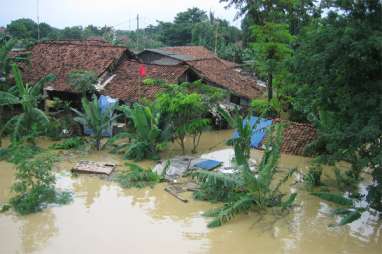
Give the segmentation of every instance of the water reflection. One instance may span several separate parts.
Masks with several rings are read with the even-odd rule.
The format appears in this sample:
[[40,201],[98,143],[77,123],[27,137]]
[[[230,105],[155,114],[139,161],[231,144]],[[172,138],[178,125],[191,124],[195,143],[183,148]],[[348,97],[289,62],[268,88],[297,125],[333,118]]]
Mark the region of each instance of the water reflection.
[[46,209],[43,213],[29,215],[24,217],[19,217],[22,221],[21,232],[22,246],[23,252],[28,253],[37,252],[46,245],[50,238],[56,235],[60,231],[55,223],[55,216],[50,209]]

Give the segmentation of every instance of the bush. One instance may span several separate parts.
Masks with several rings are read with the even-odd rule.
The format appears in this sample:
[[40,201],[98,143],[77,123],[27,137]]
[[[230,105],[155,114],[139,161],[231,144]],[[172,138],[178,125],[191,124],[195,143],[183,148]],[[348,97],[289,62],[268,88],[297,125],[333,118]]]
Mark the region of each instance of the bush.
[[157,183],[160,182],[161,178],[158,174],[154,172],[150,169],[144,169],[141,167],[135,164],[129,163],[125,164],[129,166],[129,170],[125,170],[118,173],[115,179],[123,188],[131,188],[133,187],[138,188],[142,188],[147,186],[151,186],[151,187]]
[[85,144],[85,140],[81,137],[74,137],[66,139],[60,143],[57,143],[50,146],[49,148],[53,149],[62,150],[76,149]]
[[264,99],[260,99],[252,100],[251,105],[252,108],[257,116],[268,117],[272,118],[277,117],[280,115],[281,110],[281,106],[279,102],[276,98],[274,98],[270,101]]
[[313,164],[309,169],[309,171],[305,174],[303,179],[306,186],[310,188],[312,187],[316,187],[321,185],[321,183],[322,167],[318,164]]
[[7,148],[0,148],[0,160],[5,160],[12,163],[17,164],[18,164],[25,161],[25,160],[33,158],[36,155],[42,152],[42,149],[37,146],[33,144],[22,144],[14,143],[16,144],[12,144]]
[[71,200],[71,194],[67,192],[57,192],[55,188],[55,176],[52,170],[53,165],[53,161],[52,157],[43,156],[43,157],[21,162],[17,167],[16,174],[16,180],[12,187],[12,191],[16,194],[10,200],[10,204],[18,214],[27,214],[37,212],[43,209],[47,204],[51,203],[66,204]]

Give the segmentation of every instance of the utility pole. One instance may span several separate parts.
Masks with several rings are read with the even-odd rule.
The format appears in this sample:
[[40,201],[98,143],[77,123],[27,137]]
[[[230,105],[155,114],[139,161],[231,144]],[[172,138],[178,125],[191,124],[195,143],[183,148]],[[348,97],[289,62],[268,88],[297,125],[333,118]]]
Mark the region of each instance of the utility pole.
[[139,14],[137,14],[137,19],[136,17],[137,21],[137,25],[136,34],[137,50],[139,47]]
[[40,26],[39,17],[39,0],[37,0],[37,40],[40,41],[40,29],[39,24]]
[[217,55],[217,51],[218,39],[218,35],[219,23],[217,22],[215,22],[215,40],[214,51],[215,55]]

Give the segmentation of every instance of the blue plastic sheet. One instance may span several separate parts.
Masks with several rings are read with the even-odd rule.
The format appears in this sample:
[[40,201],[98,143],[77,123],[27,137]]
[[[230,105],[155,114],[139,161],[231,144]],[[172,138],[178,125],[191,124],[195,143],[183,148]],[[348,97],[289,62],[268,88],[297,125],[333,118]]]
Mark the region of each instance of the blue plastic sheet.
[[[108,96],[101,95],[98,100],[98,103],[102,112],[103,112],[109,108],[114,106],[115,103],[117,103],[117,100],[112,98]],[[109,129],[104,130],[102,134],[105,137],[111,137],[112,135],[112,127],[111,125],[107,128]],[[91,128],[85,127],[84,129],[84,133],[87,135],[93,135],[93,132]]]
[[[266,135],[266,128],[272,125],[272,120],[270,120],[254,116],[252,116],[249,121],[250,126],[254,129],[253,130],[251,138],[251,147],[254,148],[259,148],[261,145]],[[233,135],[234,139],[240,136],[236,130]],[[247,124],[247,118],[243,121],[243,125]]]
[[222,163],[221,161],[211,160],[204,160],[200,162],[199,162],[194,165],[194,167],[201,169],[210,171],[217,167],[221,165]]

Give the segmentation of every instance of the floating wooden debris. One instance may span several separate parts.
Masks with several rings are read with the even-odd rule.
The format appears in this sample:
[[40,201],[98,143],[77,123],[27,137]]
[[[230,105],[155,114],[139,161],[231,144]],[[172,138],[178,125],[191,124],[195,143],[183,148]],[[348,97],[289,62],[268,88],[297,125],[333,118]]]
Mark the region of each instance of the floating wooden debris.
[[70,171],[77,173],[99,174],[101,174],[110,175],[114,169],[115,169],[116,165],[112,163],[103,162],[87,161],[81,161]]
[[165,188],[165,191],[172,195],[179,200],[185,203],[189,202],[188,201],[188,200],[183,198],[178,194],[183,191],[181,189],[180,187],[180,189],[174,186],[169,186]]

